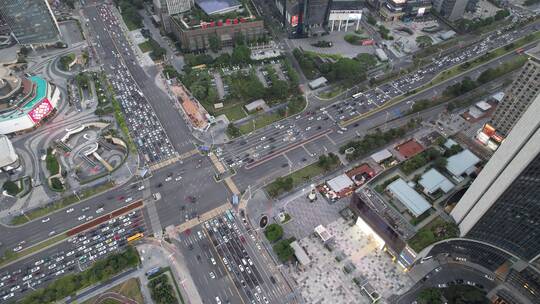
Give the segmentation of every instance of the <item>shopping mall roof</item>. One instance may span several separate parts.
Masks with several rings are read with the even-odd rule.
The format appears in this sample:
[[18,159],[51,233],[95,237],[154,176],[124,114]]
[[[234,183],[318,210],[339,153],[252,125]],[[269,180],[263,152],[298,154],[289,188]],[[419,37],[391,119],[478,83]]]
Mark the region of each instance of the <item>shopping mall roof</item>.
[[447,178],[438,171],[436,169],[432,168],[421,176],[419,183],[423,188],[424,186],[424,191],[431,194],[435,192],[439,189],[445,193],[449,192],[455,185]]
[[346,174],[342,174],[328,181],[327,180],[327,184],[331,189],[332,191],[337,192],[335,193],[340,192],[346,188],[350,187],[354,185],[354,183]]
[[424,147],[420,144],[413,138],[395,147],[395,151],[396,150],[405,158],[410,158],[423,151],[424,151]]
[[422,214],[430,208],[430,205],[424,197],[417,192],[406,183],[403,179],[400,178],[390,184],[387,188],[393,195],[396,198],[407,207],[410,212],[416,217],[420,216]]
[[299,245],[297,241],[295,241],[290,244],[290,245],[293,249],[296,257],[300,263],[301,264],[305,266],[310,264],[311,260],[303,248]]
[[456,176],[460,176],[465,173],[471,173],[470,171],[474,166],[480,162],[480,159],[467,148],[459,153],[452,156],[447,159],[447,163],[446,168],[452,175]]
[[384,149],[382,150],[372,154],[370,157],[376,162],[379,163],[383,161],[392,157],[393,156],[391,152],[387,149]]
[[14,163],[18,160],[18,157],[12,144],[8,137],[4,135],[0,135],[0,168],[2,168],[6,166],[8,166]]
[[34,84],[35,90],[33,97],[30,101],[25,103],[22,107],[16,109],[0,115],[0,120],[8,120],[17,118],[28,114],[28,112],[32,109],[47,96],[47,82],[42,78],[37,76],[33,76],[28,79]]
[[195,0],[195,2],[206,14],[211,15],[218,14],[222,14],[233,11],[238,9],[243,5],[239,1],[235,0]]

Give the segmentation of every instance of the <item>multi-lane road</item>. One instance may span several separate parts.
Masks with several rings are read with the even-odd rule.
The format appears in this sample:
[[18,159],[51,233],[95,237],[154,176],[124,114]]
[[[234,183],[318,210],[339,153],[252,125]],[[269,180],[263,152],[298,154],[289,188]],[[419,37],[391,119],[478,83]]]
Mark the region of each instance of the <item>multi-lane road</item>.
[[[483,55],[492,50],[508,44],[539,30],[540,26],[537,22],[518,30],[512,30],[508,27],[487,36],[480,42],[459,50],[447,55],[434,58],[433,62],[412,73],[403,76],[398,79],[380,85],[376,87],[336,102],[331,105],[297,115],[281,121],[226,144],[222,148],[221,158],[227,166],[240,167],[276,153],[280,154],[283,148],[300,143],[322,132],[332,132],[332,140],[336,143],[341,143],[357,136],[353,129],[368,121],[372,126],[382,115],[384,121],[402,116],[414,105],[415,101],[427,98],[431,98],[441,93],[447,85],[458,82],[465,76],[477,76],[478,70],[483,70],[494,65],[488,64],[467,73],[450,81],[432,87],[423,92],[387,108],[379,113],[361,121],[358,117],[369,112],[376,110],[395,98],[422,87],[443,71]],[[495,63],[506,61],[517,55],[512,52]]]
[[[381,107],[391,99],[428,83],[430,78],[442,71],[539,29],[535,23],[516,33],[510,32],[493,33],[481,43],[469,47],[457,53],[444,56],[420,71],[365,92],[357,98],[346,98],[323,108],[311,110],[269,126],[221,146],[220,157],[227,165],[237,167],[237,177],[242,189],[262,179],[300,167],[316,158],[320,154],[331,150],[375,126],[400,116],[410,108],[415,100],[433,97],[442,91],[449,83],[443,83],[356,123],[341,128],[339,123]],[[154,218],[158,219],[158,228],[179,224],[226,202],[231,195],[226,187],[213,179],[214,169],[208,158],[198,154],[153,172],[145,180],[133,179],[129,183],[65,209],[18,227],[0,227],[2,238],[2,251],[11,250],[18,246],[25,248],[51,236],[68,230],[85,222],[91,216],[96,218],[100,214],[110,212],[133,201],[150,198],[153,193],[160,192],[161,199],[155,203],[155,215],[143,208],[143,213],[148,222],[146,227],[151,231],[156,225]],[[156,85],[154,70],[146,71],[142,69],[115,16],[107,5],[88,6],[83,9],[96,53],[103,68],[111,81],[128,119],[128,126],[140,153],[149,157],[142,160],[147,164],[156,163],[194,149],[192,138],[188,128],[166,94]],[[242,291],[242,280],[247,284],[248,289],[235,295],[245,300],[257,299],[254,292],[270,299],[278,298],[262,265],[258,276],[254,271],[254,279],[244,275],[242,253],[257,260],[256,244],[242,241],[249,234],[229,228],[221,218],[217,231],[204,227],[205,236],[217,258],[237,263],[230,266],[231,270],[225,265],[214,273],[239,283]],[[517,54],[510,54],[481,68],[491,67],[510,59]],[[479,71],[470,71],[450,82],[454,83],[468,75],[474,75]],[[263,291],[258,292],[256,286],[262,287]]]

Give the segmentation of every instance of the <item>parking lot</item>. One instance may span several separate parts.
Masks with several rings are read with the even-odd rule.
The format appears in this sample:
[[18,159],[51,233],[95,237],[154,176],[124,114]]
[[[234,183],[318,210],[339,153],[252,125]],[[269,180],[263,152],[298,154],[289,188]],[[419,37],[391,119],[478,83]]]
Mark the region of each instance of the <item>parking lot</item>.
[[207,292],[202,295],[208,298],[208,303],[241,303],[240,296],[244,303],[288,303],[289,291],[282,285],[283,281],[268,268],[268,261],[264,260],[262,253],[264,249],[253,233],[246,230],[246,222],[237,218],[228,211],[181,235],[181,246],[186,255],[190,269],[198,288]]
[[59,245],[53,247],[23,261],[4,268],[0,276],[0,297],[3,301],[23,297],[26,292],[41,288],[60,276],[73,272],[82,271],[88,267],[97,260],[105,257],[109,254],[120,251],[128,244],[127,238],[136,234],[144,232],[146,228],[141,210],[136,210],[105,222],[92,229],[82,232],[71,237]]

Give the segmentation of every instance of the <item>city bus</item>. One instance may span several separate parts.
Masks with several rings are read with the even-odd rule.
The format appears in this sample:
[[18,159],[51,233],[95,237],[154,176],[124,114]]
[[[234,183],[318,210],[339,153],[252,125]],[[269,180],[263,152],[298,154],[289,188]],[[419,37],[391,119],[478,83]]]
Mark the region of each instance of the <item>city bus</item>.
[[130,242],[136,241],[144,237],[144,234],[142,233],[137,233],[127,238],[127,241]]
[[360,92],[358,93],[357,93],[353,95],[352,96],[353,99],[356,99],[360,97],[361,95],[362,97],[362,93]]

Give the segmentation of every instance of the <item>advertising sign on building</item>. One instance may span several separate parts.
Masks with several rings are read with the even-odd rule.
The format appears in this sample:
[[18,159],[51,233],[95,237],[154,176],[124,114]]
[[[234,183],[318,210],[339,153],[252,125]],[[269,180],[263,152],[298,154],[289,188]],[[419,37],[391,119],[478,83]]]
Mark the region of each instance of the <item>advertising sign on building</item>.
[[48,99],[45,98],[36,106],[28,113],[29,116],[35,124],[39,122],[50,113],[53,109],[53,108]]
[[293,25],[293,27],[298,25],[299,21],[299,16],[297,15],[293,15],[291,18],[290,23],[292,27]]

